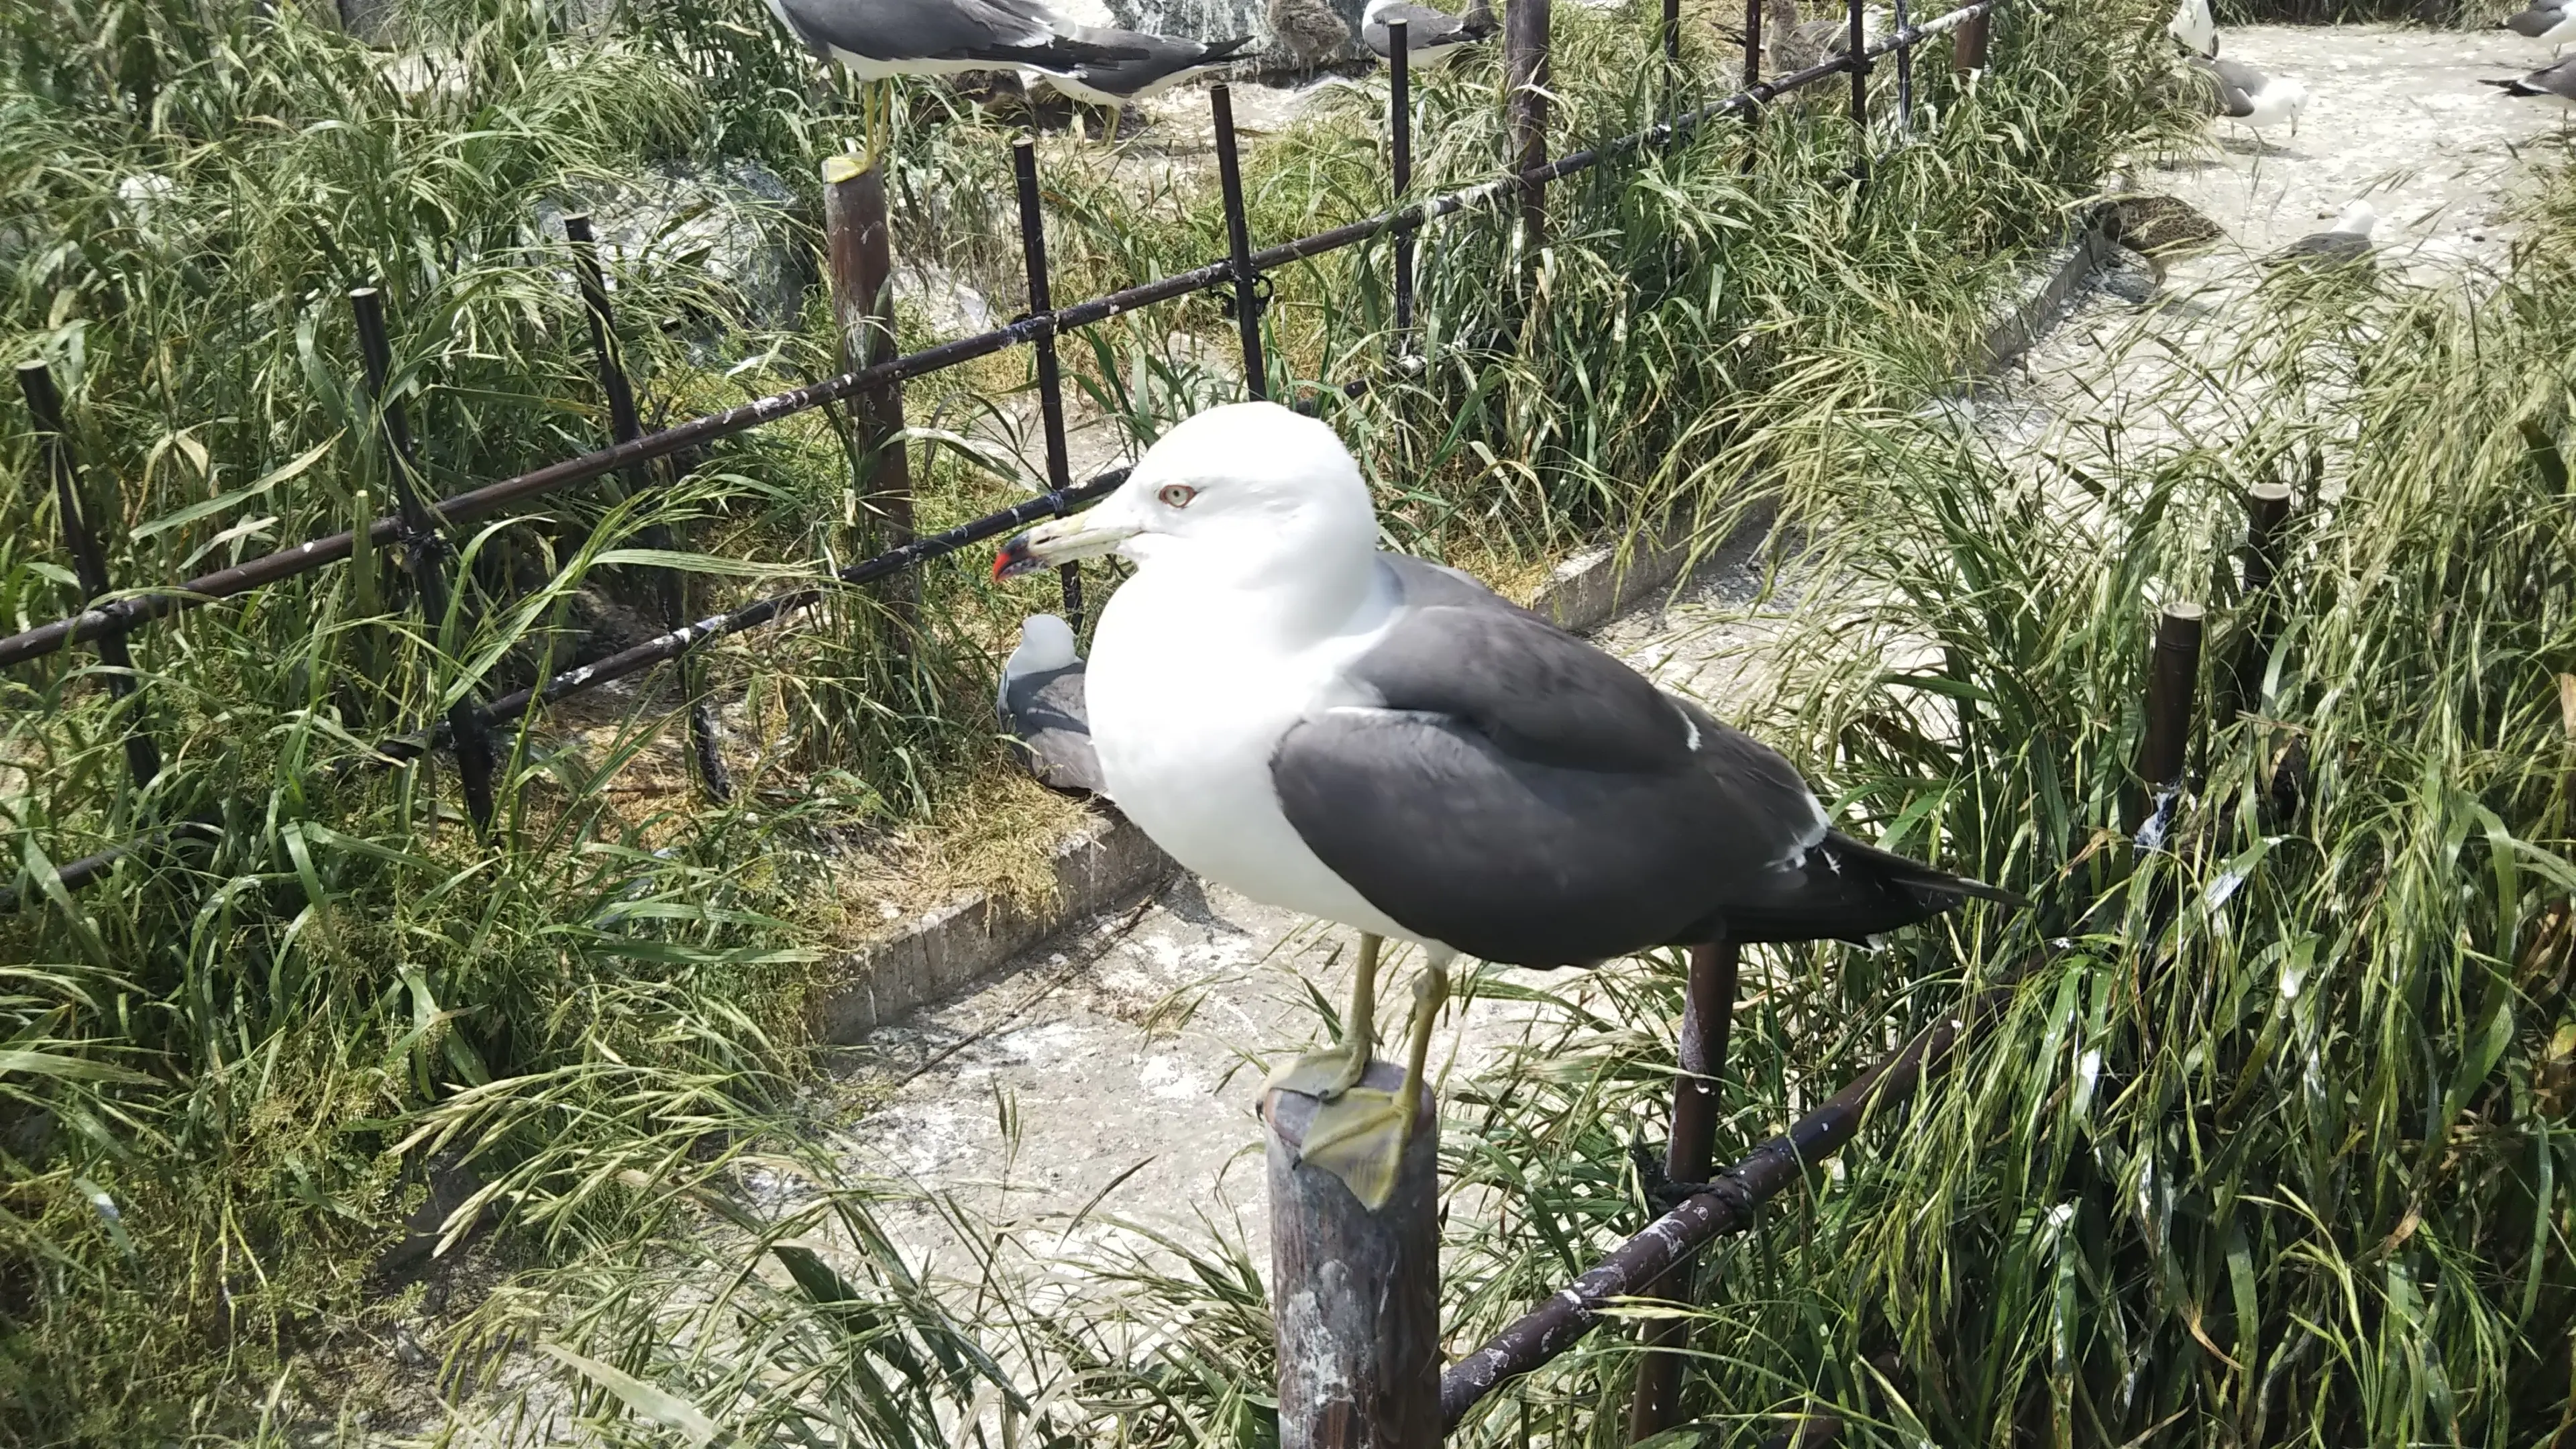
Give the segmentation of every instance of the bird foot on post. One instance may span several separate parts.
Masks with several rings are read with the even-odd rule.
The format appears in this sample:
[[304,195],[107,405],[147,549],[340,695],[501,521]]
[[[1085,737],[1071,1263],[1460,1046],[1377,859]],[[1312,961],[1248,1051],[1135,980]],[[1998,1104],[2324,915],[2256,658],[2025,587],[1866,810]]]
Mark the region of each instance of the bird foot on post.
[[1410,1140],[1404,1092],[1354,1087],[1320,1104],[1308,1128],[1298,1159],[1339,1177],[1364,1207],[1373,1212],[1383,1207],[1393,1193],[1399,1165]]
[[1338,1100],[1358,1084],[1373,1059],[1370,1044],[1356,1041],[1305,1054],[1271,1074],[1264,1084],[1265,1091],[1293,1091],[1327,1102]]

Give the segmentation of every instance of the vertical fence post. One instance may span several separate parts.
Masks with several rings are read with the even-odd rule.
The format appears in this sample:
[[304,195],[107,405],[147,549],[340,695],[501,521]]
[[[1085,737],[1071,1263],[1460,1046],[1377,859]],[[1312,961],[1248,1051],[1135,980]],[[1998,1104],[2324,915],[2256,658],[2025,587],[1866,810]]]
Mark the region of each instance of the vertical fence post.
[[2193,705],[2203,638],[2203,610],[2199,604],[2178,601],[2162,608],[2151,654],[2144,733],[2136,767],[2142,794],[2134,798],[2127,829],[2134,835],[2146,830],[2153,838],[2141,840],[2145,846],[2160,843],[2161,825],[2182,785],[2188,757]]
[[[1691,947],[1665,1171],[1671,1182],[1704,1182],[1713,1169],[1718,1085],[1727,1061],[1741,950],[1733,943],[1722,942]],[[1686,1318],[1650,1319],[1641,1336],[1648,1351],[1640,1360],[1627,1437],[1633,1443],[1670,1429],[1681,1421],[1680,1378],[1684,1360],[1676,1350],[1688,1338],[1691,1322]],[[1690,1283],[1690,1264],[1686,1261],[1642,1289],[1643,1296],[1673,1300],[1682,1298]]]
[[[890,359],[895,351],[890,234],[882,172],[843,154],[823,162],[827,265],[843,371],[856,372]],[[914,540],[914,511],[900,387],[890,383],[866,389],[851,400],[852,450],[863,472],[853,483],[864,487],[859,502],[880,538],[873,552],[898,547]],[[883,580],[883,599],[906,633],[917,623],[917,577],[907,570]]]
[[[598,371],[610,417],[613,442],[624,443],[641,436],[641,424],[629,377],[623,368],[604,273],[599,263],[591,218],[584,213],[564,217],[565,234],[574,254],[576,278],[583,298]],[[701,672],[694,650],[679,657],[681,693],[687,704],[689,733],[702,787],[712,799],[722,802],[731,796],[729,776],[722,759],[711,708],[702,697]],[[678,629],[689,622],[687,581],[677,569],[654,569],[656,600],[665,630]],[[666,551],[674,546],[668,529],[657,522],[641,532],[647,548]],[[630,494],[641,495],[650,483],[644,466],[639,465],[626,475]]]
[[[1410,102],[1409,22],[1399,17],[1387,20],[1390,87],[1391,204],[1400,206],[1412,185]],[[1410,353],[1410,333],[1413,319],[1415,234],[1410,228],[1399,228],[1394,243],[1393,296],[1398,363]]]
[[1668,68],[1678,69],[1680,58],[1680,0],[1663,0],[1660,22],[1660,38],[1662,54]]
[[1245,207],[1229,85],[1219,82],[1209,87],[1233,285],[1233,311],[1240,338],[1247,396],[1258,401],[1269,395],[1261,332],[1261,279],[1252,266],[1247,212]]
[[[1374,1213],[1364,1208],[1337,1176],[1297,1159],[1319,1102],[1301,1093],[1274,1089],[1264,1099],[1278,1374],[1278,1449],[1433,1449],[1442,1439],[1438,1289],[1437,1111],[1427,1091],[1387,1204]],[[1391,1063],[1374,1062],[1363,1080],[1366,1087],[1393,1091],[1402,1075]]]
[[1910,139],[1913,102],[1912,58],[1913,46],[1908,0],[1892,0],[1894,29],[1900,44],[1896,54],[1897,80],[1897,127],[1900,140]]
[[1853,122],[1861,140],[1862,165],[1866,166],[1869,159],[1867,89],[1872,66],[1868,56],[1864,0],[1847,0],[1847,47],[1846,60],[1851,79],[1851,109]]
[[[74,448],[64,419],[61,399],[46,362],[31,360],[18,365],[18,378],[47,471],[51,474],[64,542],[71,555],[84,609],[113,590],[106,563],[81,490]],[[138,791],[158,775],[161,759],[149,728],[125,633],[118,630],[101,634],[96,641],[97,654],[106,667],[105,686],[125,720],[123,748],[132,784]]]
[[1988,68],[1988,51],[1991,11],[1980,11],[1962,22],[1955,31],[1952,52],[1952,67],[1955,72],[1971,76],[1981,73]]
[[2260,702],[2261,687],[2279,616],[2273,585],[2279,571],[2281,538],[2292,504],[2292,489],[2284,482],[2269,481],[2251,486],[2246,499],[2247,524],[2241,596],[2242,625],[2230,674],[2232,689],[2228,710],[2250,709]]
[[[370,286],[349,291],[371,399],[377,407],[379,430],[402,524],[405,560],[429,632],[433,655],[444,653],[441,643],[451,615],[452,594],[446,566],[447,544],[417,487],[415,446],[398,399],[389,391],[390,355],[380,289]],[[468,688],[449,710],[448,721],[470,818],[478,832],[489,830],[494,810],[494,757],[488,719],[474,691]]]
[[[1013,156],[1030,316],[1041,321],[1033,341],[1049,490],[1062,494],[1071,484],[1059,361],[1052,319],[1051,287],[1045,239],[1042,200],[1037,178],[1034,139],[1025,133],[1013,140]],[[1062,597],[1068,624],[1078,634],[1083,622],[1082,584],[1078,563],[1060,565]]]
[[[1506,65],[1511,168],[1524,173],[1547,164],[1547,136],[1551,0],[1512,0],[1506,15]],[[1545,242],[1545,186],[1533,180],[1520,185],[1521,241],[1525,261],[1533,261]]]

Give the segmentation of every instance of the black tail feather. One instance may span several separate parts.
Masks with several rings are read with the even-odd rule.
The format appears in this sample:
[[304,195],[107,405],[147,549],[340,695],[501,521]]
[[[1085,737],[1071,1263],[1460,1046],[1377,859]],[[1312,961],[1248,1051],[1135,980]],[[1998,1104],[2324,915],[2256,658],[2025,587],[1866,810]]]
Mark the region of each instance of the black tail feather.
[[1705,922],[1695,924],[1692,940],[1724,939],[1743,944],[1834,939],[1860,941],[1947,913],[1974,897],[2018,909],[2031,904],[2017,894],[1868,846],[1838,833],[1829,833],[1807,856],[1796,872],[1784,872],[1767,891],[1736,901]]

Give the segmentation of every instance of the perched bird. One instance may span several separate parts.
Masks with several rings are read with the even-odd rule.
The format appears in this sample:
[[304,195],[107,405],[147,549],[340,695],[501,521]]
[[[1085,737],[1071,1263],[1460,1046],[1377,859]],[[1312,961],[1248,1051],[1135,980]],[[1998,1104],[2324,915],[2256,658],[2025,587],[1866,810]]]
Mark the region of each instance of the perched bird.
[[1334,64],[1346,58],[1353,38],[1349,23],[1325,0],[1267,0],[1265,14],[1277,48],[1300,68],[1313,69]]
[[1796,0],[1764,0],[1763,35],[1768,71],[1774,78],[1813,68],[1848,49],[1849,28],[1847,19],[1833,18],[1806,21]]
[[[1971,897],[2020,904],[2010,893],[1875,849],[1836,831],[1814,794],[1782,756],[1459,572],[1378,550],[1379,522],[1355,461],[1329,427],[1272,403],[1245,403],[1202,411],[1163,435],[1107,500],[1013,538],[994,561],[1001,578],[1114,551],[1137,566],[1102,611],[1087,672],[1089,719],[1103,781],[1127,817],[1191,871],[1257,899],[1361,931],[1360,969],[1341,1047],[1302,1058],[1274,1082],[1324,1099],[1302,1151],[1373,1207],[1384,1202],[1420,1100],[1430,1033],[1457,955],[1531,967],[1586,964],[1669,944],[1863,939],[1947,912]],[[1425,951],[1401,1085],[1393,1092],[1360,1086],[1373,1047],[1375,967],[1383,938],[1414,942]]]
[[2563,3],[2557,6],[2535,5],[2506,19],[2504,25],[2519,34],[2551,46],[2554,54],[2562,50],[2572,41],[2576,41],[2576,8]]
[[1490,37],[1499,26],[1488,9],[1473,7],[1463,18],[1405,0],[1369,0],[1360,32],[1363,43],[1382,60],[1390,58],[1389,21],[1402,20],[1408,27],[1408,68],[1417,72],[1444,64],[1458,52]]
[[2188,58],[2193,68],[2210,78],[2215,88],[2216,117],[2242,125],[2255,134],[2258,147],[2266,145],[2261,132],[2286,123],[2295,135],[2297,121],[2309,100],[2304,84],[2295,78],[2270,76],[2243,63],[2223,58],[2195,56]]
[[1029,75],[1074,102],[1108,108],[1110,138],[1115,140],[1118,117],[1127,103],[1142,100],[1195,78],[1222,65],[1252,41],[1249,36],[1209,42],[1101,27],[1081,26],[1074,30],[1075,39],[1109,48],[1143,51],[1142,59],[1075,64],[1059,70],[1034,70]]
[[2569,59],[2516,79],[2506,80],[2487,79],[2484,83],[2502,89],[2507,96],[2518,98],[2535,98],[2553,101],[2562,106],[2576,106],[2576,60]]
[[802,44],[820,58],[839,62],[868,84],[862,120],[867,142],[866,165],[873,167],[883,152],[890,100],[882,83],[898,75],[950,75],[978,69],[1033,69],[1057,74],[1081,65],[1146,60],[1144,47],[1122,41],[1104,43],[1080,38],[1075,25],[1058,17],[1039,0],[766,0],[772,12]]
[[2104,203],[2101,225],[2110,240],[2146,259],[2158,286],[2163,283],[2170,260],[2206,250],[2225,240],[2227,233],[2216,222],[2178,198],[2166,195],[2139,194],[2115,197]]
[[1085,712],[1085,664],[1077,653],[1074,634],[1064,619],[1052,614],[1035,614],[1023,620],[1020,642],[1002,666],[995,707],[1003,730],[1016,740],[1021,761],[1041,783],[1058,790],[1105,794]]
[[2218,38],[2214,18],[2207,0],[2178,0],[2175,12],[2165,29],[2189,53],[2205,57],[2215,57],[2218,47]]
[[2356,201],[2345,207],[2332,228],[2303,236],[2267,256],[2265,264],[2275,267],[2297,266],[2321,269],[2342,268],[2365,260],[2371,255],[2371,236],[2378,216],[2374,207],[2365,201]]

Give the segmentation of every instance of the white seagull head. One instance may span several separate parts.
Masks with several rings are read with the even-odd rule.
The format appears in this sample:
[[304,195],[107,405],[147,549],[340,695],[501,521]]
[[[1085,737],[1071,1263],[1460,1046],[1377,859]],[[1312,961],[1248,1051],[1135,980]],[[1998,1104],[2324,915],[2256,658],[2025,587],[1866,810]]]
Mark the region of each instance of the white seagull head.
[[2344,207],[2332,231],[2368,238],[2374,230],[2378,215],[2374,207],[2366,201],[2357,200]]
[[1009,541],[995,560],[995,577],[1006,578],[1056,564],[1115,552],[1146,569],[1207,570],[1247,580],[1369,558],[1376,546],[1377,528],[1373,505],[1356,462],[1329,426],[1275,404],[1259,402],[1212,407],[1180,423],[1149,448],[1120,488],[1090,510],[1038,526]]
[[1007,679],[1063,668],[1077,661],[1076,639],[1068,623],[1058,615],[1042,613],[1029,616],[1022,622],[1020,642],[1006,661],[1003,673]]

